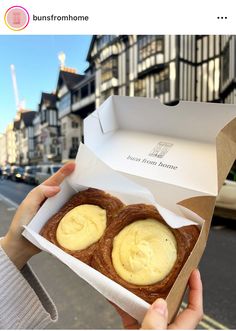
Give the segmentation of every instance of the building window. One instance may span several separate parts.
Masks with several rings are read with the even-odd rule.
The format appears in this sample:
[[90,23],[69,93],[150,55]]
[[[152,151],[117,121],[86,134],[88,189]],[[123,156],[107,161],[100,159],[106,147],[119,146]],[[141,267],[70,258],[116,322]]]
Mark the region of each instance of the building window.
[[105,101],[109,96],[114,95],[118,95],[118,89],[116,86],[116,88],[105,90],[105,91],[101,93],[101,102]]
[[73,97],[73,103],[77,103],[75,102],[79,101],[80,97],[80,95],[79,91],[75,91],[77,92],[74,92]]
[[198,66],[197,69],[197,101],[204,101],[202,102],[211,101],[217,101],[219,98],[220,75],[219,64],[219,58],[215,58]]
[[116,38],[116,35],[103,35],[98,39],[97,43],[97,47],[98,51],[99,51],[106,46],[111,42],[112,42],[112,40]]
[[95,91],[95,81],[94,80],[90,82],[90,92],[92,95]]
[[139,79],[134,82],[134,95],[137,96],[146,97],[146,80],[144,79]]
[[130,50],[128,47],[126,50],[126,60],[125,64],[126,68],[126,95],[128,96],[130,93],[129,79],[130,71]]
[[77,137],[72,137],[72,147],[73,149],[77,149],[79,145],[79,138]]
[[26,129],[23,129],[22,132],[22,136],[24,140],[26,137]]
[[157,96],[166,92],[169,92],[170,88],[169,70],[169,68],[166,68],[157,74],[155,74],[155,96]]
[[112,56],[102,63],[101,68],[101,78],[102,82],[108,81],[109,80],[113,78],[118,78],[118,57],[116,56]]
[[62,126],[63,131],[67,130],[66,129],[66,123],[63,123]]
[[42,110],[41,113],[41,121],[43,124],[46,120],[46,110]]
[[229,78],[229,72],[230,60],[229,43],[228,43],[223,52],[222,59],[222,78],[224,84]]
[[71,122],[72,128],[78,128],[79,124],[77,122],[73,121]]
[[69,93],[65,95],[60,99],[58,106],[59,112],[62,112],[69,107],[70,107],[70,95]]
[[88,85],[86,85],[82,87],[81,90],[81,99],[82,99],[88,96],[89,92],[88,89]]
[[162,35],[146,35],[142,36],[138,36],[138,61],[140,62],[153,55],[159,53],[163,53],[164,51],[164,36]]

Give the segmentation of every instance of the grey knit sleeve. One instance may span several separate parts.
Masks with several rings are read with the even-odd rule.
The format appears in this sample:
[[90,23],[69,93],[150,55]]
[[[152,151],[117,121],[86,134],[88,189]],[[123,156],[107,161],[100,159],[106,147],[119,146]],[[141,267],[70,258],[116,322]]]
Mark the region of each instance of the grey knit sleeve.
[[58,317],[56,308],[50,297],[28,265],[26,265],[20,272],[10,260],[1,247],[0,248],[0,329],[44,329],[49,323],[57,321]]

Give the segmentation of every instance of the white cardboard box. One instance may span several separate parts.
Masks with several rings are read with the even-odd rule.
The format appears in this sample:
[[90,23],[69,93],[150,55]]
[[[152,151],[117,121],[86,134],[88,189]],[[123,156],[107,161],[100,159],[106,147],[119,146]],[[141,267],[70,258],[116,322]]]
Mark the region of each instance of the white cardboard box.
[[[197,222],[204,220],[199,238],[190,256],[179,275],[167,298],[169,313],[169,321],[173,318],[179,307],[190,273],[198,264],[205,247],[216,196],[221,185],[236,155],[236,107],[227,105],[189,102],[182,102],[173,107],[162,105],[158,99],[153,99],[111,96],[98,109],[85,119],[84,125],[86,145],[94,152],[98,158],[86,148],[82,146],[77,158],[81,164],[68,180],[64,182],[61,193],[47,201],[24,231],[24,236],[30,240],[39,247],[53,254],[110,300],[114,302],[137,319],[141,321],[149,305],[141,299],[103,275],[63,251],[49,242],[38,234],[43,226],[51,216],[57,212],[66,201],[77,191],[89,187],[95,187],[103,189],[125,199],[124,203],[149,202],[156,201],[165,208],[160,207],[166,219],[185,221],[184,216]],[[83,157],[79,159],[82,153]]]

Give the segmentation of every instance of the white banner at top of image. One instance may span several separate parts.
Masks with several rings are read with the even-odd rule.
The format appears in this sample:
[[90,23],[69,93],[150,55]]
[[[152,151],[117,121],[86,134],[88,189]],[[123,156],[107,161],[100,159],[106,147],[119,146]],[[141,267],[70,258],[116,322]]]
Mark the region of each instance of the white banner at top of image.
[[235,34],[236,30],[235,20],[236,12],[235,8],[236,4],[235,0],[216,0],[212,1],[198,0],[193,1],[185,0],[167,0],[163,1],[153,0],[140,1],[131,0],[127,1],[121,0],[117,1],[105,0],[73,0],[61,1],[55,0],[45,1],[19,0],[1,1],[0,12],[0,34],[28,34],[32,35],[39,34],[61,34],[65,35],[70,34]]

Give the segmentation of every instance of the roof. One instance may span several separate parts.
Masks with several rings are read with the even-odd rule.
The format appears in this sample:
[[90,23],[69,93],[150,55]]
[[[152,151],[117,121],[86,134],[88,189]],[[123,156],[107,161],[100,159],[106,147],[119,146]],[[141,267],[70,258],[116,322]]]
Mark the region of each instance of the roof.
[[79,88],[90,81],[95,80],[95,73],[91,74],[88,74],[84,75],[82,80],[77,84],[75,85],[73,90],[75,91],[79,89],[77,88]]
[[89,63],[90,62],[91,56],[91,52],[93,48],[95,42],[97,38],[97,35],[93,35],[92,39],[91,40],[89,48],[86,59]]
[[78,84],[84,77],[84,75],[77,74],[72,72],[61,70],[60,69],[59,76],[57,86],[57,90],[62,81],[65,84],[69,90],[72,90],[76,84]]
[[42,92],[41,100],[40,104],[44,103],[44,102],[46,103],[48,108],[56,108],[57,95],[56,97],[56,95],[52,93],[48,93]]
[[21,115],[21,119],[24,123],[26,127],[32,126],[33,124],[33,120],[35,117],[37,113],[38,112],[32,111],[25,111],[27,112],[22,112]]

